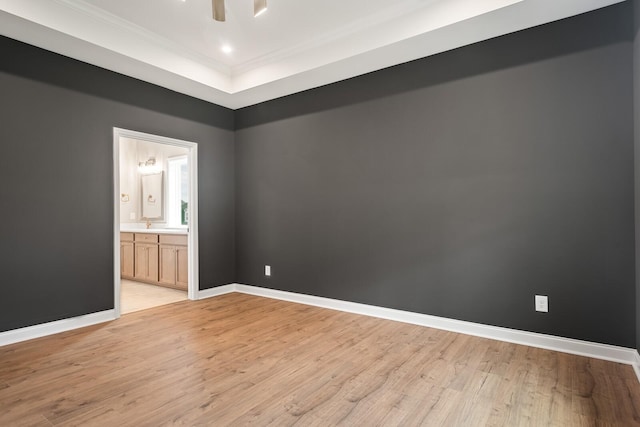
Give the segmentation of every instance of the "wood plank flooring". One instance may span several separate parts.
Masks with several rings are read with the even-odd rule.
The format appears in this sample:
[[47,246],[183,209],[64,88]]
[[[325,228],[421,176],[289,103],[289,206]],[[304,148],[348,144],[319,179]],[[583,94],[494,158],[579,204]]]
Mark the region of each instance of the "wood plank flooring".
[[292,303],[234,293],[202,301],[185,301],[133,313],[117,321],[0,348],[0,426],[154,426],[171,425],[200,426],[287,425],[312,426],[346,425],[351,426],[640,426],[640,385],[630,366]]

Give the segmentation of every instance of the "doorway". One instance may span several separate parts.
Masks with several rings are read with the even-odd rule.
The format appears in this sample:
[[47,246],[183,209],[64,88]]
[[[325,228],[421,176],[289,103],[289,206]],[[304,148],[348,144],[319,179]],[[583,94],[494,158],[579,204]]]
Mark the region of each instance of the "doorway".
[[125,305],[125,312],[168,303],[181,299],[197,300],[198,288],[198,250],[197,147],[196,143],[114,127],[114,307],[117,318],[123,314],[123,297],[138,299]]

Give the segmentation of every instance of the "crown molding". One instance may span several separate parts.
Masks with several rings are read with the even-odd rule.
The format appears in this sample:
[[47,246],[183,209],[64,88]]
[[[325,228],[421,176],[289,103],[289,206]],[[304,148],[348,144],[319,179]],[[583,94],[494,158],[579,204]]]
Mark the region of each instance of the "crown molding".
[[231,67],[219,62],[184,45],[173,41],[143,27],[126,20],[81,0],[53,0],[63,6],[81,13],[93,19],[101,21],[111,27],[113,31],[124,31],[132,36],[138,37],[142,39],[157,45],[178,55],[184,56],[192,60],[200,63],[227,75],[231,75]]
[[[395,4],[391,7],[359,19],[348,24],[317,36],[313,38],[282,49],[278,49],[235,66],[231,66],[231,75],[236,76],[263,66],[269,64],[281,61],[288,58],[298,55],[312,49],[316,49],[336,41],[355,34],[361,31],[370,29],[376,26],[383,25],[401,17],[430,7],[439,0],[413,0],[409,6],[402,4]],[[513,2],[524,1],[522,0],[510,0]]]

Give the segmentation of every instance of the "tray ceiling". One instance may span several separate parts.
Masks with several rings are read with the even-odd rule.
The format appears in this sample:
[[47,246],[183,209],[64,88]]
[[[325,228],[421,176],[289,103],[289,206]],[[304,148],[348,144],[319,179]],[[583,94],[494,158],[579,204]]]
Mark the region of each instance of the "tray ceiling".
[[0,34],[223,106],[235,109],[327,84],[508,33],[564,18],[616,3],[622,0],[439,0],[269,0],[269,10],[264,14],[254,19],[252,0],[227,0],[226,22],[216,22],[211,17],[211,0],[0,0]]

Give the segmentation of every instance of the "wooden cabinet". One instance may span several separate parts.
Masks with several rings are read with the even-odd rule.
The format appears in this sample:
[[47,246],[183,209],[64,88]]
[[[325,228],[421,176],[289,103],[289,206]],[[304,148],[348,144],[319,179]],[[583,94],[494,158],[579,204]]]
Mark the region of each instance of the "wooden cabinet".
[[158,244],[135,243],[135,279],[148,282],[158,282]]
[[176,284],[179,288],[184,289],[188,289],[188,250],[187,246],[180,246],[176,248],[177,257],[176,262],[177,269],[176,274]]
[[136,280],[153,283],[157,282],[158,278],[158,234],[138,233],[134,233],[134,248],[135,252],[134,267],[135,272],[134,276]]
[[129,233],[121,232],[121,277],[143,282],[184,290],[188,290],[188,248],[187,243],[188,239],[186,235],[142,233]]
[[159,256],[159,283],[166,286],[180,289],[187,290],[188,286],[188,263],[187,236],[179,235],[160,235]]
[[134,250],[133,233],[121,233],[120,254],[121,277],[129,279],[134,279]]

